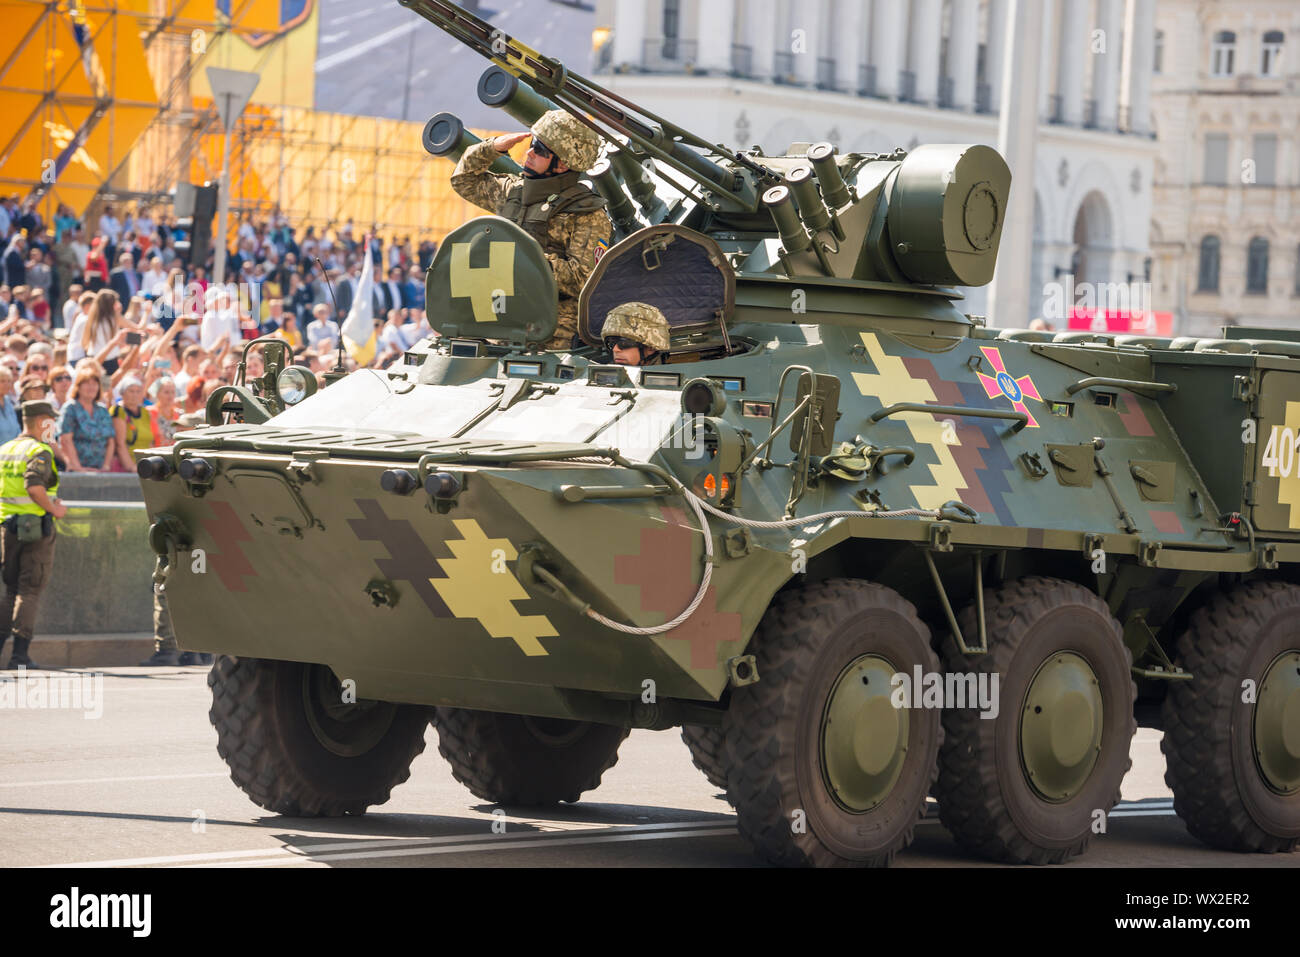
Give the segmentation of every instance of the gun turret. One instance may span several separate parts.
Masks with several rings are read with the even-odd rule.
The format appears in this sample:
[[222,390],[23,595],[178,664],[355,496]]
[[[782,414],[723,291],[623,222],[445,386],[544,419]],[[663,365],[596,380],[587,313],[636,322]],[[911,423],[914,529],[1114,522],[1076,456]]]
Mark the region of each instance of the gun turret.
[[[449,112],[436,113],[426,124],[422,136],[423,147],[432,155],[457,161],[469,147],[482,141],[476,136],[465,129],[461,120]],[[522,169],[507,155],[502,154],[489,168],[493,173],[510,174],[518,174]]]
[[[997,151],[981,145],[927,145],[908,152],[838,155],[833,143],[793,146],[787,155],[766,156],[760,151],[734,152],[705,140],[575,73],[448,0],[398,0],[493,63],[479,80],[479,98],[530,127],[543,113],[558,107],[599,133],[612,145],[589,173],[606,200],[620,240],[644,226],[674,225],[714,238],[739,274],[802,276],[900,286],[983,285],[992,279],[1010,185],[1010,171]],[[439,114],[426,131],[426,144],[435,155],[459,154],[473,139],[450,114]]]

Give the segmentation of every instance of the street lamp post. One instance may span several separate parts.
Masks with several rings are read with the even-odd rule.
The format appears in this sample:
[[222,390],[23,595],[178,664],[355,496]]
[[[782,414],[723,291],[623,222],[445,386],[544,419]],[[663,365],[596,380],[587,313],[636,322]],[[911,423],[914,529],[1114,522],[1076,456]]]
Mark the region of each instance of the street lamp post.
[[206,72],[224,129],[222,161],[218,202],[218,218],[212,280],[216,285],[224,282],[227,250],[226,239],[228,224],[230,189],[229,160],[231,131],[250,99],[260,79],[260,75],[254,72],[233,70],[209,66]]

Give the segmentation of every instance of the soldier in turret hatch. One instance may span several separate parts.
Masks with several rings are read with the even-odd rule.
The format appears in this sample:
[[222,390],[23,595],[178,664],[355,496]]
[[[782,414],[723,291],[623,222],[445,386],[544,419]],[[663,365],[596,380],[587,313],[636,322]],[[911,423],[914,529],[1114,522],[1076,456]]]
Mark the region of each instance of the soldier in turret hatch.
[[670,348],[670,328],[666,318],[660,310],[649,304],[634,301],[619,305],[609,312],[601,329],[601,336],[615,364],[637,366],[665,362]]
[[[577,332],[578,298],[580,290],[612,238],[612,224],[605,210],[606,201],[580,182],[579,176],[597,161],[602,143],[597,133],[566,112],[553,109],[537,120],[530,132],[505,135],[471,146],[462,156],[450,180],[453,189],[467,201],[516,223],[540,243],[554,272],[558,291],[558,319],[555,334],[544,346],[548,349],[572,349]],[[531,135],[532,141],[524,163],[523,176],[490,173],[488,167],[502,154]]]

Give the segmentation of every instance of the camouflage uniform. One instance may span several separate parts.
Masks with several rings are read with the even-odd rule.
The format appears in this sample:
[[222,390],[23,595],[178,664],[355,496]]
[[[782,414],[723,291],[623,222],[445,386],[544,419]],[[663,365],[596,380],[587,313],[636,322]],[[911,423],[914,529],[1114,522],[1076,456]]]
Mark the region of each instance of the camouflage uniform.
[[612,226],[605,209],[606,202],[578,181],[582,171],[595,162],[598,143],[576,144],[554,139],[557,125],[553,117],[547,126],[548,113],[533,129],[550,131],[553,140],[547,143],[571,168],[569,172],[537,179],[488,172],[488,168],[501,155],[490,140],[467,148],[451,177],[451,186],[461,197],[483,209],[512,220],[540,242],[556,278],[558,298],[556,334],[544,345],[548,349],[569,349],[577,333],[578,299],[580,290],[612,237]]

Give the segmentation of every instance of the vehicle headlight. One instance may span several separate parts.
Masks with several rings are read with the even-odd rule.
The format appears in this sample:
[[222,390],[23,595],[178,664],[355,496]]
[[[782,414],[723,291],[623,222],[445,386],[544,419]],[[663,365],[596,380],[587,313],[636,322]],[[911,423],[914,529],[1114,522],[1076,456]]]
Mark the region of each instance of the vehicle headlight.
[[276,380],[277,392],[281,400],[288,406],[297,404],[316,391],[316,381],[314,376],[300,367],[289,367],[280,372]]

